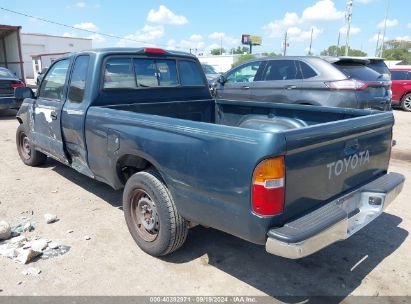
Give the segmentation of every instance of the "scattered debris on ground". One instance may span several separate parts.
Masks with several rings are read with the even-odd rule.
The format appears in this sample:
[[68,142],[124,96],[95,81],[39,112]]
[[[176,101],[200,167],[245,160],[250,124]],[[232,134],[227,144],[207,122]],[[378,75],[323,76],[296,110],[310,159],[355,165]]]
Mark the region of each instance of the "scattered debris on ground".
[[41,270],[37,268],[31,267],[30,267],[26,269],[21,272],[24,275],[36,276],[40,274],[41,272]]
[[66,232],[69,233],[69,234],[74,232],[74,230],[71,230],[71,229]]
[[6,240],[10,238],[12,234],[10,224],[5,221],[0,221],[0,240]]
[[[56,242],[37,236],[29,235],[36,228],[30,219],[22,218],[16,225],[11,228],[7,222],[0,222],[0,233],[3,232],[1,240],[4,240],[0,244],[0,255],[11,259],[22,264],[27,264],[41,258],[42,259],[47,259],[65,254],[70,250],[70,246],[62,245]],[[52,215],[52,218],[57,219],[57,217]]]
[[87,235],[83,238],[86,240],[90,240],[91,238],[91,237]]
[[58,219],[56,215],[50,214],[45,214],[44,217],[47,224],[50,224],[58,221]]

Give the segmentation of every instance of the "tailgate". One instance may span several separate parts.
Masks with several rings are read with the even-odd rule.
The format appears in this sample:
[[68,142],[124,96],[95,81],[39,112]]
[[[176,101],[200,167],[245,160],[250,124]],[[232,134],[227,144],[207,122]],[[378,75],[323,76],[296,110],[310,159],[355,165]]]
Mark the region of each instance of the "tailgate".
[[285,132],[287,151],[285,156],[286,174],[285,215],[289,218],[324,204],[331,199],[341,194],[352,190],[382,175],[387,171],[391,147],[392,128],[394,121],[392,112],[383,112],[377,114],[337,121]]

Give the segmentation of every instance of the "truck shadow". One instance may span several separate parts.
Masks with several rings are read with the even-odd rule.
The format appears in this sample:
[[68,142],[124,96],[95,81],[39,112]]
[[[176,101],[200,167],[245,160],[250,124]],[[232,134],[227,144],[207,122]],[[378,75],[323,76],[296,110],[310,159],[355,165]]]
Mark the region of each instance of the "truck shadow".
[[[376,268],[384,259],[392,254],[404,242],[409,232],[397,226],[402,222],[401,218],[384,212],[380,217],[349,239],[332,245],[308,257],[298,260],[291,260],[271,255],[265,252],[264,246],[256,245],[219,231],[209,228],[198,226],[190,230],[187,240],[183,247],[171,255],[161,258],[164,262],[178,264],[187,263],[198,259],[200,263],[206,267],[212,266],[232,276],[278,300],[290,303],[300,303],[310,299],[315,302],[334,303],[339,303],[356,289],[372,270]],[[116,208],[121,207],[122,191],[115,191],[107,185],[91,179],[53,160],[49,159],[45,165],[74,183],[99,197]]]
[[390,214],[384,213],[372,223],[346,241],[337,243],[311,256],[298,260],[291,260],[271,255],[265,252],[264,246],[255,245],[232,236],[212,229],[197,227],[191,230],[186,244],[174,254],[168,257],[164,257],[163,260],[172,263],[185,263],[199,258],[204,265],[215,267],[267,294],[281,301],[290,302],[300,302],[320,296],[328,296],[324,298],[315,298],[315,303],[322,300],[326,303],[339,303],[361,284],[362,280],[383,260],[395,251],[404,241],[408,235],[407,231],[397,226],[402,222],[400,218]]

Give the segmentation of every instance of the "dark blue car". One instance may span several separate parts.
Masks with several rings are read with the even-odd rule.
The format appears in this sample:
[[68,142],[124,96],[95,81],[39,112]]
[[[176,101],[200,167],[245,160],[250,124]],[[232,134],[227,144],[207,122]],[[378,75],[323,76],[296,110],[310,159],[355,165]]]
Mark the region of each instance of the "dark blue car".
[[26,86],[23,82],[9,70],[5,68],[0,67],[0,110],[15,108],[19,108],[21,103],[22,102],[17,102],[14,96],[14,89],[17,87]]

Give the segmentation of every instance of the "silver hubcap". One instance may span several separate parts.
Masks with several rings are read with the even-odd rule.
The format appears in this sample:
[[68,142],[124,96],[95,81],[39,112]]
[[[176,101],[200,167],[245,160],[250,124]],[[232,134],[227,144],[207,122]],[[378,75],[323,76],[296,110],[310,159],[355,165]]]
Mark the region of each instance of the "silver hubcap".
[[411,110],[411,96],[409,96],[405,98],[404,103],[404,107],[409,110]]

